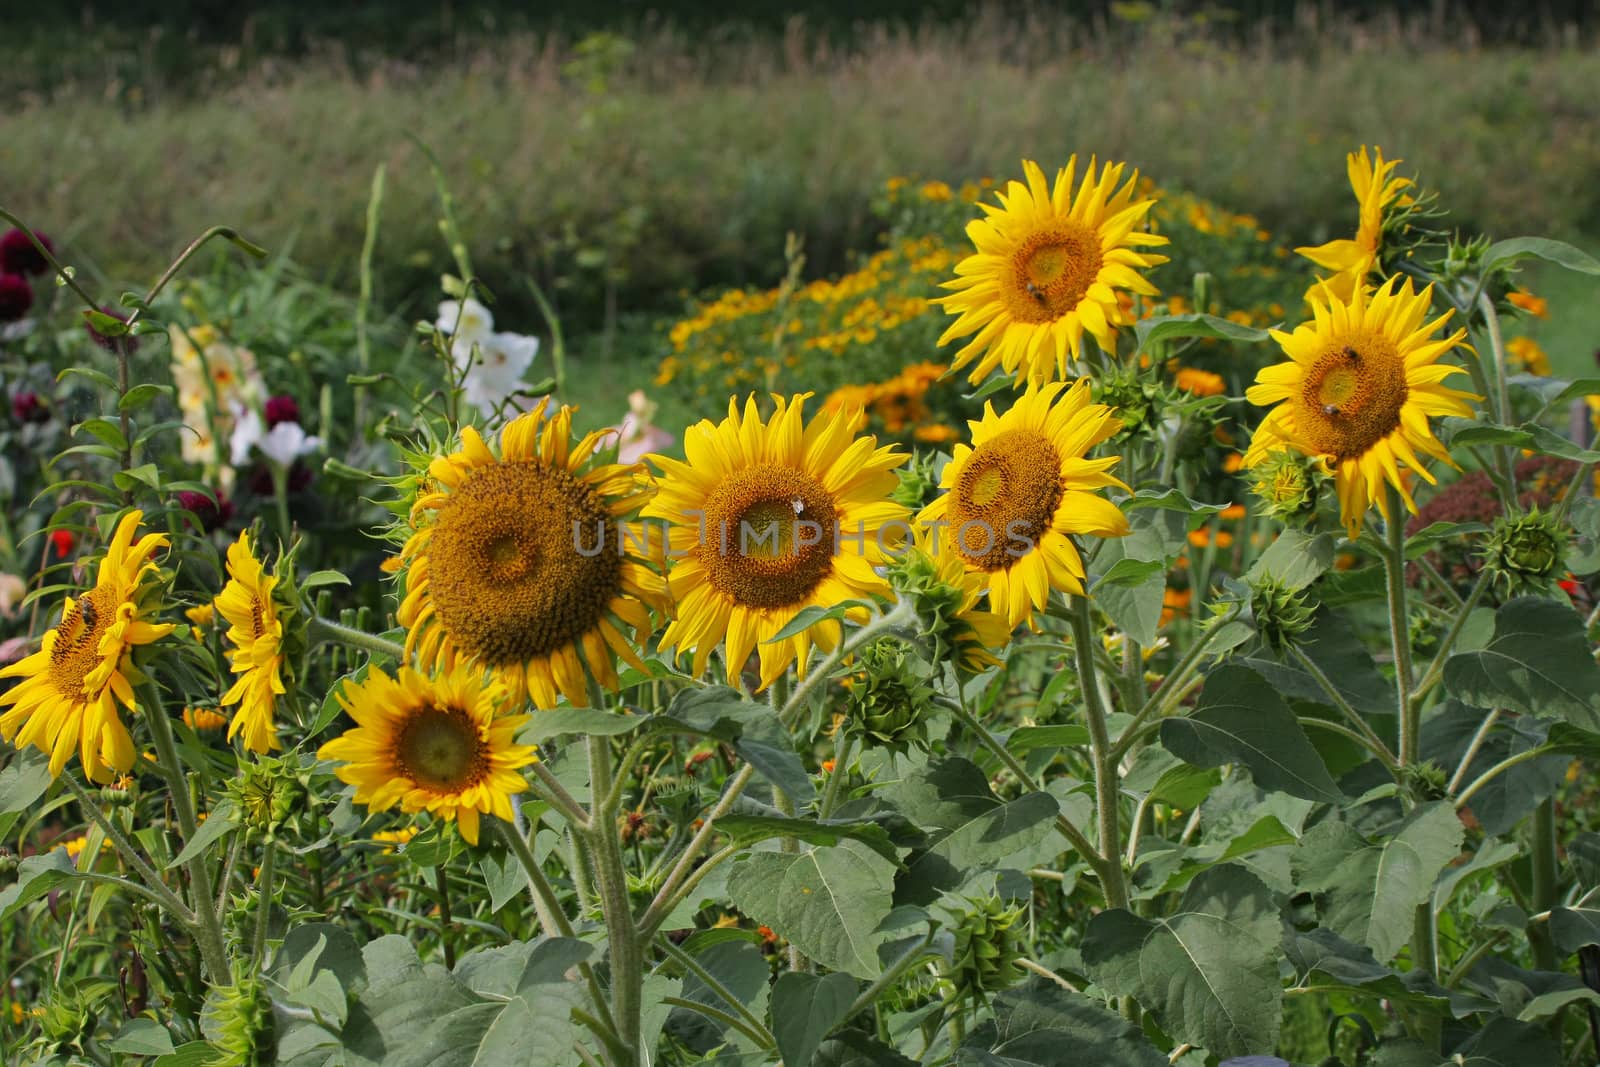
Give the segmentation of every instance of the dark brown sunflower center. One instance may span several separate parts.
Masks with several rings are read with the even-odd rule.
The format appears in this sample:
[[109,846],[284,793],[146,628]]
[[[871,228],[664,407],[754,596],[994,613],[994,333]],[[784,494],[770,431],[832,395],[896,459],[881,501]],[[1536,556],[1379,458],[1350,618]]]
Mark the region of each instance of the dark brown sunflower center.
[[1080,305],[1104,264],[1099,237],[1093,229],[1076,222],[1061,221],[1024,239],[1012,254],[1009,284],[1003,285],[1005,300],[1012,317],[1020,322],[1039,323],[1053,321]]
[[1002,432],[976,449],[965,464],[950,495],[947,514],[951,525],[940,536],[954,538],[955,547],[970,565],[986,571],[1005,570],[1034,547],[1050,527],[1062,497],[1061,458],[1049,440],[1035,431],[1022,429]]
[[61,694],[72,697],[83,697],[86,677],[101,664],[99,645],[114,617],[118,605],[112,590],[97,588],[81,595],[64,614],[56,630],[56,639],[52,648],[49,667],[51,682]]
[[1304,375],[1297,419],[1307,444],[1320,453],[1342,458],[1358,457],[1397,428],[1407,396],[1404,361],[1391,341],[1381,336],[1368,335],[1333,344]]
[[776,464],[764,464],[734,472],[709,494],[706,500],[703,533],[696,555],[713,587],[740,605],[755,608],[781,608],[803,602],[832,570],[837,514],[832,495],[812,475]]
[[439,792],[459,792],[477,783],[486,773],[488,765],[487,748],[473,719],[461,709],[440,705],[429,705],[416,710],[397,733],[393,757],[398,770],[422,787]]
[[526,462],[502,464],[477,470],[452,493],[440,509],[428,552],[431,595],[438,617],[453,641],[464,651],[494,665],[521,664],[571,643],[597,625],[622,586],[618,530],[597,493],[565,471]]

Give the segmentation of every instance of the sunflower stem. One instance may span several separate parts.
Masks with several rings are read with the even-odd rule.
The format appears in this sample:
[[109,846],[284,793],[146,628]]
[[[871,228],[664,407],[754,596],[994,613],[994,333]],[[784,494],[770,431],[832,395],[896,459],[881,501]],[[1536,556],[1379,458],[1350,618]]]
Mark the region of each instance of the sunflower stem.
[[1118,758],[1111,744],[1094,655],[1093,630],[1089,600],[1085,595],[1071,596],[1071,619],[1072,637],[1090,737],[1099,822],[1099,849],[1106,862],[1100,874],[1107,907],[1126,908],[1129,901],[1123,874],[1120,840],[1120,828]]
[[1291,645],[1290,650],[1295,659],[1322,689],[1333,705],[1355,728],[1355,734],[1361,738],[1363,745],[1383,762],[1393,774],[1398,762],[1395,755],[1360,714],[1339,691],[1327,674],[1299,647]]
[[408,661],[403,646],[360,630],[318,616],[310,619],[307,626],[310,635],[316,639],[341,643],[367,652],[372,655],[389,657],[401,665]]
[[1406,605],[1405,570],[1405,505],[1400,493],[1392,486],[1387,486],[1386,550],[1385,555],[1389,620],[1395,672],[1397,714],[1399,719],[1398,760],[1402,768],[1417,762],[1420,733],[1420,708],[1411,706],[1412,672],[1409,626]]
[[276,872],[276,839],[269,835],[265,843],[265,851],[257,883],[259,899],[252,949],[252,958],[258,968],[265,969],[266,947],[273,894],[273,883]]
[[607,928],[611,976],[611,1016],[624,1051],[618,1058],[618,1067],[634,1067],[638,1064],[642,1010],[643,952],[646,937],[634,920],[624,861],[614,810],[603,806],[611,788],[611,749],[607,738],[592,736],[587,739],[593,808],[587,837],[594,857],[602,912]]
[[1201,632],[1198,638],[1153,693],[1148,696],[1114,745],[1112,750],[1119,761],[1126,754],[1139,730],[1148,718],[1161,708],[1170,694],[1180,690],[1191,672],[1222,628],[1240,613],[1241,609],[1235,605],[1225,617],[1220,618]]
[[[198,824],[186,777],[177,752],[169,719],[153,683],[147,680],[138,687],[139,704],[149,725],[161,768],[171,787],[172,800],[183,832],[185,845],[195,837]],[[233,980],[220,922],[210,906],[214,894],[204,853],[190,860],[186,866],[189,874],[194,907],[196,937],[208,970],[214,983],[225,985]]]
[[108,816],[98,801],[69,774],[64,773],[61,778],[90,819],[100,827],[118,853],[148,886],[149,890],[173,915],[181,924],[192,929],[196,926],[196,916],[161,879],[159,874],[140,856],[135,847]]
[[543,873],[525,837],[512,825],[495,818],[492,823],[524,870],[537,918],[547,937],[574,937],[574,929],[561,908],[554,888]]
[[697,858],[709,844],[716,831],[716,822],[730,810],[753,776],[755,767],[747,763],[728,781],[718,802],[706,815],[699,830],[687,845],[652,902],[638,922],[642,936],[651,936],[666,918],[675,904],[675,895],[689,878]]

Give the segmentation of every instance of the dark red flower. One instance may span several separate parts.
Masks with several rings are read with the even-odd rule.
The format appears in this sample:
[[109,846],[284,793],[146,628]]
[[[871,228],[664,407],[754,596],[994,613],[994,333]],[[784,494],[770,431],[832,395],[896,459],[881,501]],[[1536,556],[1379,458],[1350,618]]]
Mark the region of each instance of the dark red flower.
[[264,409],[265,424],[269,430],[280,423],[293,423],[298,425],[300,421],[300,411],[297,403],[292,396],[285,395],[276,395],[267,400]]
[[12,395],[11,407],[14,418],[20,423],[36,423],[48,421],[50,413],[36,392],[29,390],[23,390]]
[[204,532],[210,532],[225,524],[234,516],[234,505],[218,490],[215,502],[205,494],[197,491],[183,491],[178,494],[178,502],[181,507],[192,513]]
[[[93,342],[106,351],[117,352],[119,341],[126,352],[131,353],[137,349],[139,340],[135,335],[127,334],[116,337],[110,337],[101,333],[85,315],[85,328]],[[112,306],[102,306],[101,312],[122,322],[128,322],[128,316]]]
[[[49,262],[33,244],[22,230],[13,228],[0,237],[0,272],[27,275],[43,274],[49,269]],[[54,245],[45,234],[35,232],[40,242],[54,254]]]
[[64,529],[56,529],[49,534],[49,538],[57,556],[63,559],[72,551],[76,543],[76,537],[71,531]]
[[34,294],[26,278],[17,273],[0,273],[0,323],[12,322],[22,319],[32,307],[34,300]]

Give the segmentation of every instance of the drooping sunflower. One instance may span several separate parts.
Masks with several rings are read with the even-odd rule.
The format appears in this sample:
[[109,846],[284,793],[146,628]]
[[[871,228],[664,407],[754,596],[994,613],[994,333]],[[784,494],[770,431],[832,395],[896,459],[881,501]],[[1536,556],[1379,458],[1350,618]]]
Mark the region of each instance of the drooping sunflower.
[[1118,189],[1125,165],[1108,163],[1098,170],[1092,158],[1075,195],[1072,190],[1077,162],[1076,155],[1057,173],[1053,191],[1037,162],[1023,161],[1027,184],[1013,180],[999,197],[1000,207],[979,203],[989,217],[972,221],[966,230],[977,251],[956,265],[957,278],[943,284],[954,293],[939,299],[949,313],[959,315],[938,343],[971,337],[951,362],[955,370],[977,361],[968,378],[976,384],[997,366],[1034,384],[1066,377],[1069,356],[1077,358],[1085,330],[1108,352],[1115,349],[1115,328],[1131,321],[1117,297],[1117,289],[1149,296],[1158,292],[1138,271],[1166,262],[1167,257],[1138,250],[1168,244],[1167,238],[1136,229],[1155,202],[1136,198],[1137,171]]
[[283,624],[272,596],[279,577],[266,574],[263,564],[255,558],[247,530],[242,532],[227,554],[228,581],[213,604],[230,627],[225,636],[231,646],[227,652],[236,681],[222,698],[222,706],[239,705],[226,734],[229,742],[243,730],[246,749],[263,754],[282,747],[273,716],[276,698],[286,692],[281,676],[283,661]]
[[439,818],[456,821],[466,841],[477,844],[480,812],[513,821],[509,797],[524,791],[527,785],[519,769],[538,759],[534,747],[515,744],[515,734],[530,716],[498,714],[512,699],[501,679],[487,678],[480,667],[463,664],[431,676],[403,666],[396,677],[374,669],[363,682],[346,682],[336,698],[358,725],[320,747],[317,757],[340,763],[334,772],[343,781],[356,787],[355,801],[378,813],[399,804],[405,813],[428,812]]
[[1095,490],[1126,486],[1108,472],[1121,457],[1085,458],[1089,450],[1121,430],[1122,422],[1107,405],[1091,403],[1089,381],[1081,379],[1069,388],[1064,382],[1030,387],[1004,415],[997,415],[990,401],[981,420],[970,422],[972,445],[958,444],[941,477],[942,494],[920,513],[917,521],[935,532],[937,553],[986,578],[990,609],[1014,627],[1045,607],[1052,589],[1081,595],[1086,570],[1072,536],[1118,537],[1130,528],[1122,510]]
[[1414,183],[1408,178],[1391,176],[1401,159],[1385,161],[1381,148],[1375,147],[1371,157],[1365,145],[1359,151],[1347,154],[1347,175],[1359,206],[1358,231],[1354,239],[1336,239],[1319,246],[1295,248],[1297,253],[1333,273],[1325,282],[1316,284],[1307,293],[1307,300],[1317,300],[1324,290],[1347,302],[1354,292],[1379,265],[1385,212]]
[[510,421],[500,432],[498,456],[472,427],[462,429],[460,451],[435,458],[410,512],[413,531],[402,551],[406,592],[396,618],[407,628],[406,653],[415,652],[422,668],[468,661],[496,670],[513,690],[526,692],[539,708],[553,708],[562,694],[577,707],[588,703],[585,667],[599,685],[615,689],[618,680],[612,653],[643,669],[621,626],[627,625],[640,641],[652,629],[648,605],[662,600],[662,584],[639,553],[648,547],[642,539],[623,534],[620,523],[643,499],[634,465],[589,465],[596,445],[608,430],[572,442],[570,407],[548,414],[544,406]]
[[32,745],[50,756],[50,774],[58,777],[75,747],[91,781],[108,783],[133,767],[134,745],[116,705],[135,708],[134,682],[140,678],[131,665],[131,648],[152,643],[172,632],[174,625],[146,621],[153,607],[149,580],[157,570],[151,556],[170,542],[164,534],[150,533],[134,541],[143,514],[135,509],[121,519],[99,567],[94,588],[64,602],[60,623],[45,634],[39,651],[0,671],[0,677],[22,678],[22,682],[0,696],[0,706],[11,706],[0,717],[0,735],[19,746]]
[[1263,368],[1246,396],[1254,405],[1275,405],[1255,432],[1244,460],[1248,468],[1265,462],[1283,448],[1322,458],[1333,471],[1344,524],[1353,539],[1369,506],[1375,503],[1386,521],[1389,517],[1383,484],[1392,484],[1413,514],[1417,510],[1398,468],[1403,464],[1431,484],[1435,481],[1416,455],[1420,451],[1454,467],[1449,454],[1431,432],[1428,416],[1471,416],[1470,402],[1478,397],[1441,384],[1451,375],[1465,373],[1464,368],[1437,362],[1466,338],[1465,329],[1437,338],[1451,312],[1425,323],[1432,301],[1432,286],[1415,293],[1410,281],[1392,278],[1376,291],[1360,285],[1348,300],[1325,291],[1323,298],[1311,301],[1314,318],[1289,333],[1271,332],[1290,360]]
[[642,514],[669,522],[668,547],[675,561],[666,581],[677,613],[661,638],[662,647],[693,652],[693,673],[703,673],[712,649],[724,641],[728,679],[734,681],[753,651],[759,651],[760,689],[768,686],[793,662],[804,672],[812,643],[831,651],[842,631],[835,618],[776,642],[770,640],[805,608],[889,594],[889,585],[873,570],[908,530],[908,510],[889,499],[899,482],[894,471],[907,457],[870,436],[854,438],[855,410],[802,421],[805,395],[775,399],[777,409],[763,421],[752,395],[741,412],[735,399],[721,423],[703,420],[684,433],[685,462],[657,455],[649,457],[662,471],[656,495]]

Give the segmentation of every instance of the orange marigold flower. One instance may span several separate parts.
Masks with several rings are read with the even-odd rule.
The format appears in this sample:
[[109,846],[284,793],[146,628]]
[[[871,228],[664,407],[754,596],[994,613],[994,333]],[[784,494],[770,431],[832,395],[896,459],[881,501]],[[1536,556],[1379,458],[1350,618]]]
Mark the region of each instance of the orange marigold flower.
[[1527,291],[1519,289],[1510,292],[1507,297],[1510,303],[1536,317],[1544,319],[1549,318],[1548,301]]
[[1182,367],[1176,372],[1174,382],[1177,388],[1202,397],[1220,395],[1225,392],[1226,386],[1224,379],[1219,374],[1192,367]]

